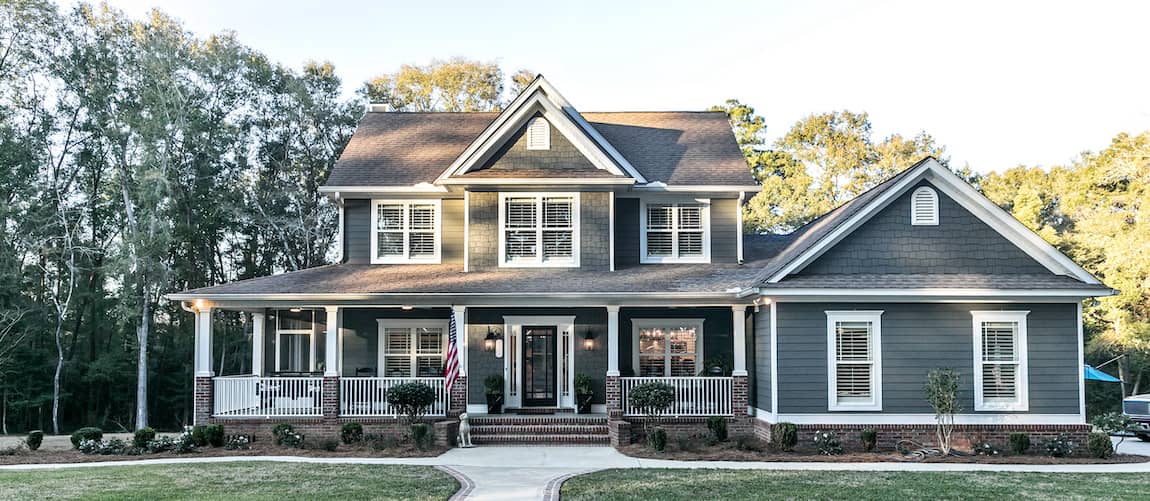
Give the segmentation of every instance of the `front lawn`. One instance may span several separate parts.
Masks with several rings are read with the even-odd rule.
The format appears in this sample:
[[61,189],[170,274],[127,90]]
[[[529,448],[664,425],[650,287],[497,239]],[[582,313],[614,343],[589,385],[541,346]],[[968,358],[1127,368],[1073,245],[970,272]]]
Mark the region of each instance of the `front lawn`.
[[841,499],[846,500],[935,499],[1145,499],[1150,491],[1150,477],[1140,474],[1006,473],[989,472],[961,473],[726,470],[654,469],[614,469],[574,477],[563,485],[561,495],[563,500],[629,500],[658,501],[714,499]]
[[244,500],[336,499],[379,500],[446,500],[458,490],[458,483],[449,475],[430,467],[379,465],[310,464],[262,462],[99,467],[24,471],[0,471],[0,500],[48,499],[125,500],[179,499]]

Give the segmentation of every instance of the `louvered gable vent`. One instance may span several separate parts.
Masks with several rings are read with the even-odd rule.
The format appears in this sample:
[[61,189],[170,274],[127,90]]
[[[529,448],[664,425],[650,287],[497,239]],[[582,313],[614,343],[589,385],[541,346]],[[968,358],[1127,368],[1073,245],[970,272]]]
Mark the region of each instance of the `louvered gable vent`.
[[923,225],[939,225],[938,196],[934,189],[924,186],[915,190],[912,196],[911,209],[911,224],[916,226]]
[[550,126],[546,119],[539,117],[535,117],[529,122],[527,130],[527,150],[550,150]]

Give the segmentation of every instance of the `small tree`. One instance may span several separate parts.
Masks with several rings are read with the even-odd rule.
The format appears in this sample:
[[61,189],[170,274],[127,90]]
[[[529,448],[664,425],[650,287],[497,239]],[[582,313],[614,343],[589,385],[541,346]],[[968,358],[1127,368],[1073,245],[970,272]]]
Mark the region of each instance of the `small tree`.
[[[641,411],[655,421],[673,405],[675,397],[674,389],[671,385],[661,382],[648,382],[637,385],[629,390],[628,400],[631,406]],[[644,426],[644,434],[650,436],[645,421]]]
[[1117,435],[1120,439],[1113,449],[1116,453],[1118,448],[1124,440],[1126,433],[1136,430],[1137,426],[1129,416],[1118,412],[1113,412],[1097,416],[1092,420],[1092,424],[1097,428],[1108,435]]
[[955,370],[947,368],[932,369],[928,374],[925,389],[926,397],[935,412],[937,426],[936,431],[940,449],[944,455],[948,455],[952,447],[952,436],[956,414],[962,411],[962,407],[958,395],[960,376]]
[[435,391],[429,386],[420,382],[409,382],[396,385],[387,390],[387,401],[397,407],[401,413],[407,417],[409,424],[414,424],[424,415],[435,402]]

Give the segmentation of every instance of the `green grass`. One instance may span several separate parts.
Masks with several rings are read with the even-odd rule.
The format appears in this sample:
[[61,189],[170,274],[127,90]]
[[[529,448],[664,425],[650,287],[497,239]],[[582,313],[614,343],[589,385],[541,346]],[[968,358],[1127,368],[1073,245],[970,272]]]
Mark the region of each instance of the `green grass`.
[[563,501],[582,500],[640,500],[644,501],[726,499],[831,499],[853,500],[970,499],[1033,499],[1037,500],[1062,499],[1146,499],[1150,494],[1150,476],[1142,474],[1012,473],[984,472],[958,473],[723,470],[649,469],[618,469],[597,472],[572,478],[562,486]]
[[458,490],[458,483],[447,474],[429,467],[380,465],[311,464],[260,462],[229,463],[100,467],[47,470],[0,472],[0,500],[52,499],[119,500],[201,500],[269,500],[280,501],[320,499],[393,500],[445,500]]

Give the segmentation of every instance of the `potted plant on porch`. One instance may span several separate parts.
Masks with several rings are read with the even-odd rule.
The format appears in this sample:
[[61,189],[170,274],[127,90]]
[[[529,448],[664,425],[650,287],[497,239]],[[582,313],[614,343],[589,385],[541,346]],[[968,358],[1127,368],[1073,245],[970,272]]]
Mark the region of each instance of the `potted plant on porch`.
[[488,414],[501,414],[504,395],[504,380],[502,375],[493,374],[486,377],[484,382],[486,401],[488,409]]
[[592,402],[594,395],[594,388],[593,390],[594,381],[588,374],[579,373],[575,375],[574,383],[577,407],[577,413],[582,414],[587,414],[591,412]]

